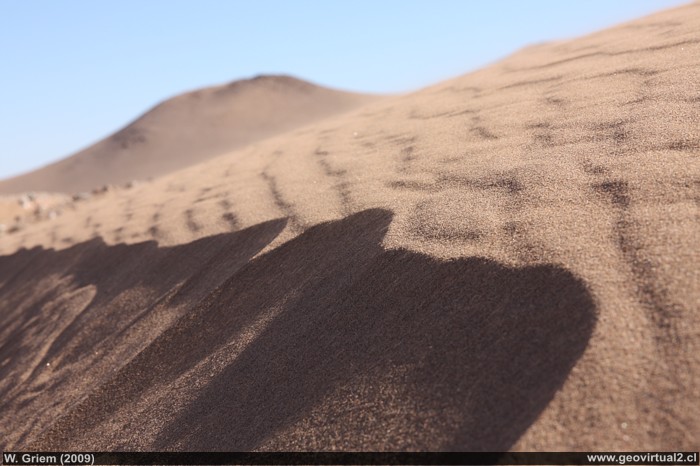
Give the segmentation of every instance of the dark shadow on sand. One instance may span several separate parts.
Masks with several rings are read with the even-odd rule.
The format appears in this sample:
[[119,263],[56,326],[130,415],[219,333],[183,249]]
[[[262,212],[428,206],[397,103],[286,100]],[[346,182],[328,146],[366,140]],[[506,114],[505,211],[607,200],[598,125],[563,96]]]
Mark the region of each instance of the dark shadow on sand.
[[[298,237],[238,268],[223,284],[156,339],[109,381],[94,391],[79,407],[60,419],[32,446],[42,449],[76,447],[70,440],[111,418],[112,413],[129,406],[154,385],[168,391],[168,383],[212,355],[271,310],[277,309],[272,319],[233,362],[213,375],[179,413],[151,410],[164,423],[151,449],[246,451],[267,446],[290,449],[374,449],[508,450],[545,409],[587,347],[597,319],[593,300],[583,282],[561,266],[548,265],[514,268],[481,257],[443,261],[412,251],[383,249],[382,243],[393,214],[375,208],[311,228]],[[281,440],[280,433],[314,416],[309,428],[292,430]],[[324,411],[323,403],[334,396],[333,409]],[[386,429],[395,429],[397,435],[387,436]],[[389,375],[393,386],[383,386]],[[128,441],[118,447],[129,450]]]
[[[32,410],[33,400],[49,397],[53,403],[65,405],[84,395],[83,390],[92,389],[91,378],[100,379],[111,364],[105,356],[118,360],[128,359],[142,348],[124,342],[138,340],[143,347],[159,332],[158,323],[175,320],[206,296],[267,245],[285,228],[286,219],[277,219],[235,232],[215,235],[174,247],[159,247],[156,241],[108,246],[103,240],[98,238],[61,250],[40,248],[22,249],[11,255],[0,257],[0,413],[33,418],[30,424],[39,428],[56,420]],[[87,289],[95,291],[84,304],[76,305],[77,296]]]

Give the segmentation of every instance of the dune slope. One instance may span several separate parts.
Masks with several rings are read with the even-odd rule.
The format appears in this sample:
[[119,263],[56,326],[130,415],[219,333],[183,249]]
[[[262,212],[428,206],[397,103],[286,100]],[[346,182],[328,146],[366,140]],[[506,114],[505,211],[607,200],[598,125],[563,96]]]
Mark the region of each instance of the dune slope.
[[225,152],[265,138],[353,108],[376,99],[378,97],[329,89],[287,76],[259,76],[254,78],[185,93],[162,102],[119,131],[75,154],[40,169],[0,182],[0,193],[16,193],[26,191],[41,191],[73,193],[90,190],[106,184],[120,184],[134,179],[141,180],[160,175],[201,162]]
[[138,186],[93,197],[60,216],[2,237],[0,248],[0,440],[3,449],[288,450],[696,450],[700,431],[700,112],[700,3],[663,12],[578,39],[529,47],[489,67],[405,96],[388,98],[248,146]]

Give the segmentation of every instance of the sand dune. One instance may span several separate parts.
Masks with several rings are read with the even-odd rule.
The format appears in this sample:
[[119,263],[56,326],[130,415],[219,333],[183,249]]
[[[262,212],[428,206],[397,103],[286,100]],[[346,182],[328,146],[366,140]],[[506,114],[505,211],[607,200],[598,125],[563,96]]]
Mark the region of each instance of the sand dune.
[[376,99],[377,97],[328,89],[289,76],[259,76],[251,79],[235,81],[230,84],[202,89],[180,95],[164,101],[112,135],[69,157],[37,170],[0,182],[0,193],[15,193],[27,191],[41,191],[74,193],[91,190],[105,184],[121,184],[135,179],[140,180],[160,175],[198,163],[226,152],[265,138],[353,108]]
[[129,189],[112,191],[82,202],[55,219],[38,222],[2,237],[0,268],[0,440],[3,449],[188,450],[695,450],[700,433],[700,90],[700,4],[694,3],[577,39],[529,47],[489,67],[408,95],[383,99],[255,143]]

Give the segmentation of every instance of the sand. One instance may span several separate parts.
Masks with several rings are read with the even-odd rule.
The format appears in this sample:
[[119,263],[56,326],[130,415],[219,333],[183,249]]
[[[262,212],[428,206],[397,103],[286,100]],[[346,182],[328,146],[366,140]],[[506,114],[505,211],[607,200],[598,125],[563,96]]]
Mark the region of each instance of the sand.
[[135,180],[145,180],[195,164],[257,141],[357,107],[377,99],[377,96],[346,92],[327,88],[287,76],[262,75],[251,79],[235,81],[228,84],[201,89],[176,96],[157,105],[120,130],[71,156],[32,172],[0,181],[0,193],[7,194],[28,191],[67,192],[76,193],[107,185],[119,185]]
[[2,236],[0,243],[0,445],[3,449],[88,450],[697,450],[700,427],[700,8],[697,2],[580,38],[529,47],[484,69],[406,95],[387,97],[250,143],[210,159],[126,189],[112,190],[77,203],[59,216]]

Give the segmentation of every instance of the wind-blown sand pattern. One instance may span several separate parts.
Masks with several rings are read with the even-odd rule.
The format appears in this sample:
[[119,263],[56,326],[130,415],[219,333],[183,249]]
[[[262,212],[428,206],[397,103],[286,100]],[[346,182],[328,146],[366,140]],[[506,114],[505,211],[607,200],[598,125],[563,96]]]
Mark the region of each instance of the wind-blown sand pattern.
[[693,450],[700,433],[700,6],[697,2],[578,39],[529,47],[485,69],[410,94],[376,100],[351,111],[257,141],[239,149],[126,190],[113,190],[80,203],[60,216],[2,236],[0,264],[0,434],[3,449],[186,450]]

